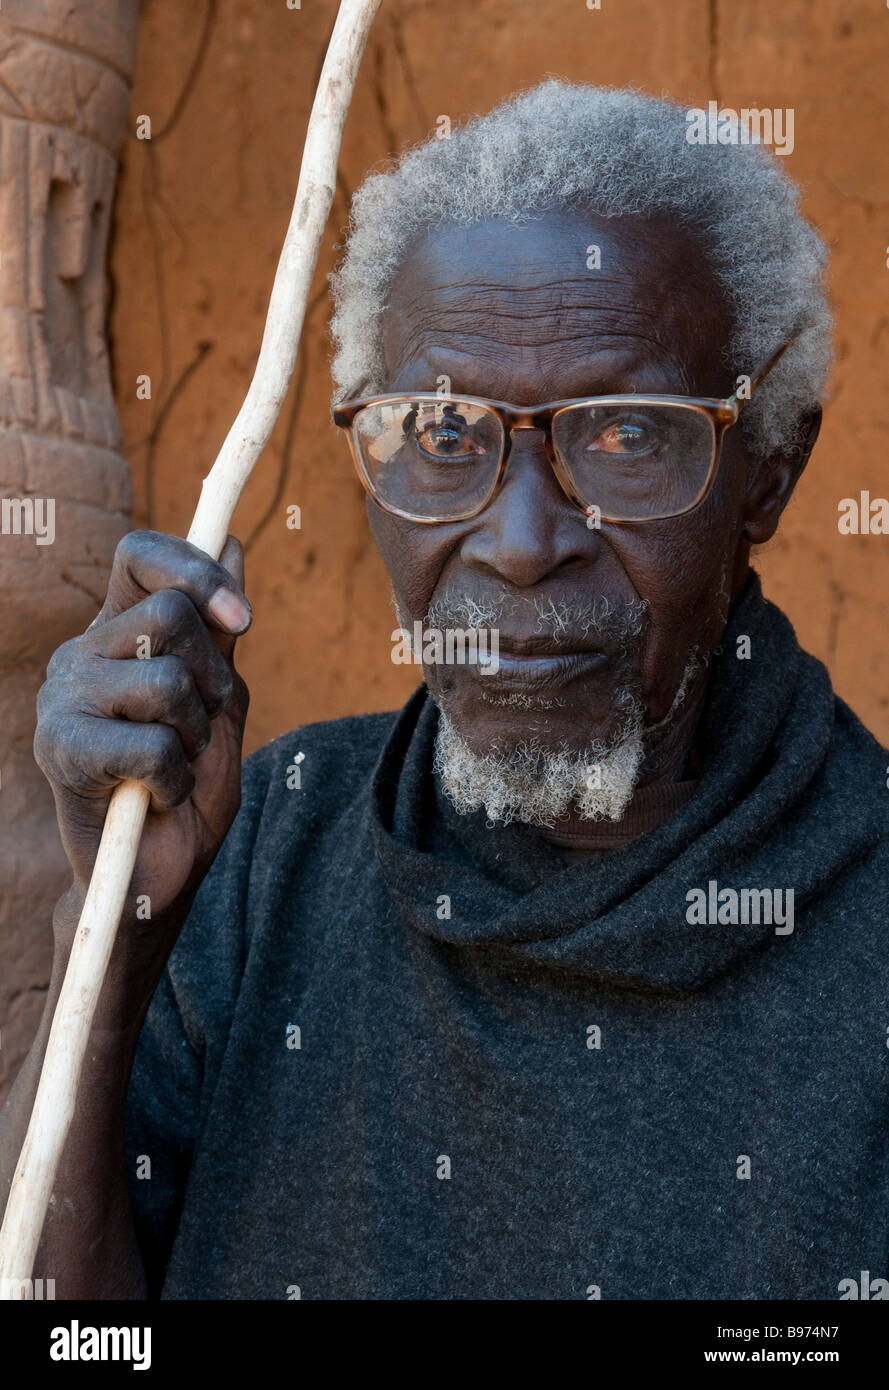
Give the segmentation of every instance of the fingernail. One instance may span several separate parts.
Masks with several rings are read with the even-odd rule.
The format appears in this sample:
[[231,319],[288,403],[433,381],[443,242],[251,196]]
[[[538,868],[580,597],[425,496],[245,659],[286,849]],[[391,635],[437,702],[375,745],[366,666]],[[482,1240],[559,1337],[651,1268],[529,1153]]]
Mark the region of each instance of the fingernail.
[[249,626],[252,615],[249,605],[223,584],[214,593],[208,603],[208,611],[225,628],[234,633],[241,633]]

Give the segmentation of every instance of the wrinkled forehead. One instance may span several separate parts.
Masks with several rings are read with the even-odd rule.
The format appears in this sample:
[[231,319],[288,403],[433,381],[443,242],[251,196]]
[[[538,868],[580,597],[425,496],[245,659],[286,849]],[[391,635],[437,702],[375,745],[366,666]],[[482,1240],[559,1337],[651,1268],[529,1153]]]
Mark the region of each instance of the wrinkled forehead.
[[636,388],[724,395],[733,388],[725,349],[733,327],[725,298],[704,253],[699,233],[667,216],[605,218],[589,211],[549,211],[519,223],[498,219],[466,225],[446,223],[429,228],[412,243],[393,281],[383,321],[383,343],[389,390],[414,389],[434,384],[432,378],[447,374],[454,389],[513,400],[553,399],[587,392]]

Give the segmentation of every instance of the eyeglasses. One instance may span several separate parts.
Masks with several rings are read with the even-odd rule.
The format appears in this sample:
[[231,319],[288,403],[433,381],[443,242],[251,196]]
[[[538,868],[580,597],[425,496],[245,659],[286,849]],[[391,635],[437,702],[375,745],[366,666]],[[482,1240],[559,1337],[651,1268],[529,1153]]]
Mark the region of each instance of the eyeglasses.
[[333,409],[333,423],[346,430],[357,473],[368,494],[387,512],[420,523],[457,522],[475,517],[489,505],[504,482],[515,429],[542,430],[547,456],[562,490],[574,505],[598,522],[624,523],[663,520],[688,513],[704,501],[715,482],[724,432],[737,421],[742,408],[797,336],[793,333],[750,382],[749,391],[723,399],[633,394],[568,399],[530,407],[462,395],[402,393],[347,400]]

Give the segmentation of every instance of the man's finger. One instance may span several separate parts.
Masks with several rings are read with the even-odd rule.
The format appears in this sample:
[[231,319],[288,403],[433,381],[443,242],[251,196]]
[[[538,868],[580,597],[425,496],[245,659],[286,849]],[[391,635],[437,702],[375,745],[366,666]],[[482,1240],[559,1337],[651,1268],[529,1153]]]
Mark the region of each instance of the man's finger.
[[[105,602],[98,620],[100,624],[124,612],[151,594],[164,589],[178,589],[190,599],[208,626],[216,631],[237,634],[246,630],[252,619],[249,603],[229,570],[192,544],[180,538],[153,531],[135,531],[125,536],[118,545]],[[237,560],[231,555],[233,566]]]
[[[243,547],[237,538],[229,533],[218,563],[232,576],[240,591],[244,592],[245,582],[245,564]],[[227,659],[231,661],[237,636],[216,630],[210,633],[217,647]]]

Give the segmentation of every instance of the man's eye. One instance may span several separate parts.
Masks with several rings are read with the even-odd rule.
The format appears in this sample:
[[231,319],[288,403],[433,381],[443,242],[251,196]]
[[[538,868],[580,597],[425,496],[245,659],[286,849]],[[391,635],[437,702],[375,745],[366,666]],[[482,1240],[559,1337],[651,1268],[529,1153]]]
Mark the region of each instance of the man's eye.
[[639,419],[627,418],[612,421],[600,429],[588,447],[589,451],[600,452],[629,457],[648,453],[656,446],[657,440],[656,433],[649,423]]
[[425,423],[418,422],[415,428],[415,439],[420,449],[435,458],[464,458],[485,452],[474,441],[466,424],[456,419],[446,417],[440,420]]

